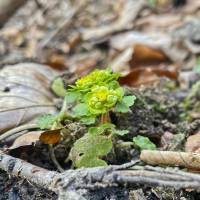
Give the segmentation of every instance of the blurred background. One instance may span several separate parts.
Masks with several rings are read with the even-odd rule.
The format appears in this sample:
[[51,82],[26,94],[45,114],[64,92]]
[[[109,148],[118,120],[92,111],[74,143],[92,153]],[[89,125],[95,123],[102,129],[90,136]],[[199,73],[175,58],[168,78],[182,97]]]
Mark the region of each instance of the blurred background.
[[101,68],[107,66],[111,67],[115,71],[119,71],[130,77],[124,82],[132,86],[136,86],[153,82],[160,76],[166,76],[172,79],[177,79],[177,71],[182,70],[187,71],[192,69],[198,65],[198,55],[200,51],[200,0],[88,0],[0,0],[0,65],[13,64],[30,61],[38,63],[44,63],[60,70],[67,70],[80,76],[87,73],[97,66]]

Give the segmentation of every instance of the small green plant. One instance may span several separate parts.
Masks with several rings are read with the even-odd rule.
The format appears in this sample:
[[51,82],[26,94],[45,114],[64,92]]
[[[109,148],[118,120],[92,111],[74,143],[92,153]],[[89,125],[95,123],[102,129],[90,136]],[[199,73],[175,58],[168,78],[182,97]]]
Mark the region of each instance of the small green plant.
[[[117,81],[120,76],[119,72],[114,74],[111,69],[104,70],[96,70],[85,76],[77,80],[74,85],[69,86],[65,95],[65,110],[67,107],[67,115],[63,108],[58,116],[46,115],[40,118],[40,122],[39,124],[41,128],[48,128],[52,125],[59,125],[61,121],[69,117],[74,120],[78,121],[88,126],[88,132],[82,137],[76,141],[71,149],[69,157],[72,160],[75,167],[86,167],[103,166],[107,165],[106,161],[102,159],[112,150],[114,137],[117,135],[122,136],[129,132],[126,130],[117,130],[114,124],[110,123],[109,114],[110,111],[123,113],[128,112],[130,107],[134,104],[136,97],[133,95],[126,95],[125,89],[121,87]],[[61,96],[65,93],[63,89],[60,89],[61,85],[60,80],[55,83],[53,88],[60,92]]]
[[118,112],[128,112],[130,106],[134,104],[135,96],[126,96],[123,88],[119,84],[117,80],[121,75],[118,73],[114,73],[109,69],[104,70],[96,70],[84,77],[76,81],[75,85],[71,86],[68,90],[65,98],[68,103],[74,103],[75,105],[72,110],[72,116],[78,119],[82,122],[86,124],[90,124],[95,123],[98,117],[107,113],[111,110]]
[[148,137],[144,137],[144,136],[139,135],[135,137],[134,136],[133,141],[134,145],[142,150],[146,149],[147,150],[156,150],[156,145],[152,142],[150,141]]

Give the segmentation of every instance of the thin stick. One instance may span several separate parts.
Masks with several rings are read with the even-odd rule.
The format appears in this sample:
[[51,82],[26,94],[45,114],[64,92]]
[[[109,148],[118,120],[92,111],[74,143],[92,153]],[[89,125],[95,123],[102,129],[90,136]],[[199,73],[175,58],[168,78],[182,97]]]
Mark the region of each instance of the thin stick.
[[61,166],[57,160],[55,154],[54,150],[52,145],[49,145],[49,151],[51,159],[52,160],[54,164],[60,172],[64,172],[65,171]]
[[[85,168],[74,170],[68,170],[63,173],[59,173],[41,168],[26,162],[20,159],[12,157],[0,151],[0,168],[15,176],[20,176],[44,188],[49,189],[66,197],[66,194],[70,196],[70,192],[78,194],[76,200],[78,200],[78,196],[81,197],[78,193],[78,189],[91,189],[93,190],[98,188],[113,187],[121,186],[128,187],[135,186],[135,184],[144,184],[150,186],[167,186],[172,187],[178,189],[183,188],[200,189],[200,175],[191,173],[184,172],[185,176],[181,174],[173,172],[175,174],[160,171],[153,167],[149,170],[135,170],[131,169],[127,170],[126,168],[135,164],[137,162],[128,163],[124,165],[120,166],[99,167],[93,168]],[[178,172],[182,172],[179,169]]]

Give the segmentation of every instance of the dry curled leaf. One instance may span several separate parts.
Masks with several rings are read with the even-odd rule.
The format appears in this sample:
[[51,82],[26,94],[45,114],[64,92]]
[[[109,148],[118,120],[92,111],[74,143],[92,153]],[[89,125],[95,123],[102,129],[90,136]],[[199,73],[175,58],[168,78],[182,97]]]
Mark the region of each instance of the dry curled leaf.
[[29,121],[33,119],[37,116],[46,113],[51,112],[55,112],[55,107],[53,101],[54,97],[50,90],[50,84],[53,79],[58,75],[58,71],[52,69],[45,65],[36,64],[30,63],[22,63],[17,65],[5,66],[0,72],[0,127],[0,133],[1,133],[9,129]]
[[46,144],[54,144],[60,141],[61,137],[60,132],[61,129],[57,129],[53,130],[50,130],[42,132],[39,138],[41,142],[45,143]]

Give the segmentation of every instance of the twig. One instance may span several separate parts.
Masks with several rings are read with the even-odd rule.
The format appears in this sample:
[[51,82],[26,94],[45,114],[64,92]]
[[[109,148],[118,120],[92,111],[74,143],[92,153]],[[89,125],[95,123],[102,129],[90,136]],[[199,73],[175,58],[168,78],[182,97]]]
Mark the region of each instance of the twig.
[[74,170],[69,170],[62,173],[58,173],[53,171],[49,171],[45,169],[35,166],[20,159],[12,157],[0,151],[0,168],[15,176],[19,176],[44,188],[52,190],[60,195],[60,200],[67,199],[71,199],[78,200],[83,199],[85,200],[84,195],[79,191],[94,190],[98,188],[113,187],[123,186],[124,187],[135,186],[135,184],[144,184],[150,186],[164,186],[173,187],[177,189],[185,188],[200,189],[200,175],[186,172],[179,171],[169,171],[166,169],[150,167],[150,168],[141,167],[141,169],[134,168],[127,170],[127,167],[134,165],[138,161],[134,161],[130,163],[120,166],[99,167],[93,168],[85,168]]
[[49,145],[49,151],[51,159],[52,160],[54,164],[60,172],[64,172],[65,171],[58,162],[55,155],[54,150],[52,145]]

